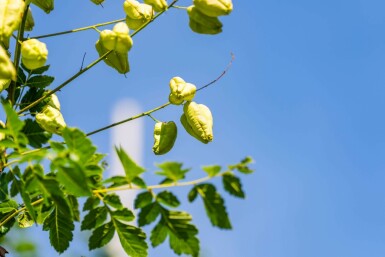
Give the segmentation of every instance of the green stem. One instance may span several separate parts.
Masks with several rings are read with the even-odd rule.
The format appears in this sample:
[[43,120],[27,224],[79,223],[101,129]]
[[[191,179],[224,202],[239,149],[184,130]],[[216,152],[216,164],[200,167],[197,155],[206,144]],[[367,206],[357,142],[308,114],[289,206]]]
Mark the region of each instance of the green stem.
[[[184,182],[179,182],[181,183],[176,182],[174,183],[160,184],[148,186],[145,189],[149,190],[166,188],[177,187],[182,187],[186,186],[195,185],[212,179],[216,177],[220,177],[228,171],[223,171],[225,172],[221,172],[214,176],[208,176],[200,178],[195,180]],[[95,194],[102,193],[106,193],[119,191],[132,190],[139,190],[144,189],[144,188],[136,186],[130,184],[125,186],[116,187],[101,189],[93,190],[94,195]]]
[[[5,224],[11,219],[17,215],[21,212],[26,210],[26,207],[24,207],[22,208],[15,211],[15,212],[8,216],[0,222],[0,227],[1,227]],[[33,206],[34,206],[41,203],[44,199],[42,198],[40,199],[35,201],[30,204]]]
[[[111,50],[106,53],[93,62],[85,68],[81,70],[74,75],[66,81],[48,93],[33,102],[19,111],[18,112],[17,114],[20,114],[29,109],[35,106],[42,101],[48,97],[61,89],[78,77],[87,71],[105,58],[113,51]],[[137,30],[133,33],[132,32],[131,37],[133,37],[147,26],[164,12],[163,10],[162,12],[160,12],[156,15],[150,20],[144,24]],[[179,0],[175,0],[167,7],[172,7]]]
[[[29,5],[26,5],[24,11],[22,20],[18,30],[18,35],[17,35],[15,51],[14,60],[14,65],[16,70],[16,74],[18,74],[20,60],[21,50],[21,43],[24,39],[24,29],[27,18],[27,16]],[[15,102],[15,93],[17,82],[18,81],[12,81],[10,86],[8,90],[8,98],[10,101],[13,106]]]
[[17,114],[19,114],[19,115],[29,109],[35,106],[42,101],[53,94],[60,90],[75,79],[90,69],[105,58],[112,52],[114,51],[110,50],[101,56],[96,60],[83,69],[82,69],[70,78],[63,83],[40,98],[36,100],[27,106],[21,109]]
[[89,26],[79,28],[65,31],[59,32],[33,37],[31,37],[35,39],[51,37],[55,36],[62,35],[66,34],[79,32],[91,29],[95,29],[96,27],[100,27],[125,21],[125,18],[121,19],[120,19],[102,23],[96,24]]

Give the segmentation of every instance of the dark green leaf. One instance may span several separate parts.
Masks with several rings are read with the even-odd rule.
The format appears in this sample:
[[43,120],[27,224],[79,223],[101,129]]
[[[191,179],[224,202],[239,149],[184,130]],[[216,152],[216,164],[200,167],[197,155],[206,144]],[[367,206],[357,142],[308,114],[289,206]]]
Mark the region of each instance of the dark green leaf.
[[202,167],[203,171],[205,171],[208,175],[209,177],[213,177],[217,175],[221,170],[221,166],[217,165],[214,165],[210,166],[204,166]]
[[17,148],[21,148],[27,145],[28,141],[26,137],[21,131],[24,125],[24,121],[20,120],[19,116],[9,103],[5,102],[3,102],[3,107],[5,111],[7,117],[6,130],[2,130],[7,134],[12,136],[13,140],[16,144]]
[[30,145],[35,148],[40,148],[43,146],[42,145],[46,144],[51,137],[52,137],[52,133],[50,133],[44,130],[38,125],[36,121],[34,121],[31,119],[26,119],[25,122],[25,126],[24,126],[22,131],[27,137]]
[[123,248],[128,255],[132,257],[147,257],[147,250],[148,246],[145,240],[147,235],[139,228],[129,225],[122,223],[115,219],[112,219],[113,222]]
[[129,209],[125,208],[111,212],[112,217],[115,219],[122,221],[129,222],[133,221],[135,217],[133,213]]
[[140,213],[138,215],[138,222],[139,226],[143,226],[151,223],[154,222],[159,215],[160,214],[161,206],[156,202],[153,203],[142,208],[141,209]]
[[83,211],[85,211],[93,209],[97,206],[99,205],[100,201],[100,199],[99,198],[95,196],[90,196],[92,197],[87,198],[86,202],[85,202],[83,207]]
[[18,209],[18,205],[17,202],[11,199],[9,199],[0,203],[0,213],[6,213],[17,210]]
[[78,157],[79,163],[81,163],[86,164],[89,159],[93,158],[94,153],[95,155],[96,148],[92,143],[90,139],[81,131],[79,129],[73,128],[68,128],[68,127],[63,130],[63,137],[68,148],[69,149],[70,149],[72,153],[76,154]]
[[71,162],[71,166],[70,167],[60,166],[57,175],[57,180],[66,187],[67,192],[68,192],[76,196],[89,196],[91,195],[91,191],[89,187],[88,186],[87,179],[83,168],[76,163],[75,162]]
[[23,65],[22,64],[23,69],[32,74],[41,74],[48,70],[50,66],[50,65],[43,66],[39,68],[32,70],[30,70]]
[[21,196],[24,204],[26,208],[30,214],[34,221],[35,219],[36,221],[36,214],[34,209],[31,203],[31,200],[29,194],[24,190],[25,188],[23,181],[14,178],[14,183],[20,193]]
[[[5,223],[1,226],[0,227],[0,238],[1,238],[8,233],[13,226],[16,221],[16,218],[14,217],[10,219]],[[7,213],[3,213],[5,214],[0,214],[0,220],[4,220],[9,214]]]
[[190,191],[188,195],[188,198],[189,202],[193,202],[196,198],[198,194],[197,189],[197,187],[193,187]]
[[27,86],[32,87],[40,88],[44,88],[48,86],[54,81],[54,77],[43,75],[36,75],[38,76],[34,76],[29,79],[28,80],[26,83]]
[[113,223],[109,222],[100,226],[93,231],[91,236],[89,240],[89,250],[91,250],[102,247],[111,241],[115,233],[115,228]]
[[224,188],[227,192],[234,196],[241,198],[245,198],[245,195],[242,189],[242,185],[240,179],[232,174],[231,173],[227,173],[222,176],[222,180]]
[[151,192],[146,191],[137,195],[135,200],[134,205],[135,209],[142,208],[152,203],[153,199],[153,196]]
[[145,169],[141,167],[132,160],[124,150],[121,146],[120,148],[115,147],[115,149],[117,153],[121,163],[122,163],[128,182],[131,182],[134,178],[138,176],[145,171]]
[[44,220],[43,230],[49,231],[49,236],[51,244],[58,253],[63,253],[69,246],[70,241],[72,241],[73,237],[72,231],[74,230],[74,225],[71,216],[61,210],[61,206],[57,206],[48,217]]
[[[24,108],[25,107],[43,96],[45,90],[36,88],[30,88],[24,95],[20,103],[20,109]],[[50,100],[50,98],[47,98],[45,99],[35,106],[29,109],[29,110],[32,114],[32,116],[35,116],[34,112],[35,113],[37,113],[41,111],[42,111],[43,107],[47,105]]]
[[91,210],[84,218],[81,225],[81,230],[88,230],[93,229],[101,225],[107,218],[108,209],[104,206],[100,207],[98,207],[94,209]]
[[130,184],[129,183],[126,177],[122,176],[113,176],[103,181],[103,184],[107,184],[112,183],[110,187],[117,187],[122,186]]
[[254,170],[250,169],[248,166],[248,164],[250,164],[254,162],[252,158],[251,157],[247,157],[244,159],[239,163],[234,165],[230,165],[229,168],[232,170],[236,169],[237,170],[242,173],[246,174],[250,174],[254,172]]
[[137,186],[144,189],[147,187],[145,181],[140,177],[135,177],[131,182]]
[[72,211],[72,214],[73,220],[79,222],[80,220],[80,216],[79,205],[78,201],[76,197],[72,195],[67,195],[67,198]]
[[122,204],[119,196],[115,194],[109,194],[104,197],[104,202],[110,206],[116,209],[121,209],[125,207]]
[[215,226],[224,229],[231,229],[232,227],[224,204],[224,200],[216,190],[216,188],[211,184],[201,184],[196,186],[196,190],[203,200],[206,212],[213,226]]
[[177,207],[181,204],[180,203],[178,199],[175,195],[168,191],[164,191],[158,194],[156,199],[158,202],[171,207]]
[[163,162],[165,163],[157,164],[157,167],[161,169],[160,171],[156,172],[156,174],[164,176],[170,179],[175,182],[177,182],[177,181],[185,178],[185,174],[191,169],[182,169],[182,163],[172,162]]
[[161,219],[159,223],[154,227],[151,233],[150,240],[153,247],[155,247],[159,245],[165,241],[168,235],[169,231],[169,229],[165,223],[165,219]]

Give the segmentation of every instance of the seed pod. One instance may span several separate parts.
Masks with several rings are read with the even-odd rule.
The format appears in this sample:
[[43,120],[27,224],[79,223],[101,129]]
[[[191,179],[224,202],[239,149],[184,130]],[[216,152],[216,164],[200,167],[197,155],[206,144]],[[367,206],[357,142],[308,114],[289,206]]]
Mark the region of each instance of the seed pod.
[[1,92],[9,87],[9,86],[11,82],[11,80],[9,79],[0,79],[0,92]]
[[222,15],[226,15],[230,14],[233,8],[233,5],[231,0],[194,0],[193,3],[199,11],[210,17],[217,17]]
[[185,101],[192,101],[195,95],[196,91],[196,86],[190,83],[186,83],[182,78],[178,77],[175,77],[171,79],[169,84],[171,92],[169,96],[169,101],[173,104],[178,105],[184,102]]
[[105,30],[100,33],[100,40],[105,48],[108,50],[113,50],[119,53],[123,53],[124,54],[128,52],[131,48],[133,44],[133,42],[131,38],[128,33],[129,33],[129,29],[127,25],[122,22],[118,22],[114,27],[112,31],[110,30]]
[[182,115],[180,120],[186,131],[191,135],[200,141],[206,144],[213,140],[213,133],[212,129],[213,125],[213,120],[212,115],[208,107],[202,104],[198,104],[194,102],[187,102],[184,106],[183,111],[184,109],[184,114]]
[[24,41],[21,46],[21,50],[22,62],[24,66],[31,70],[33,70],[41,67],[44,66],[47,60],[48,52],[45,43],[38,41],[40,40],[34,39],[31,39]]
[[172,121],[168,122],[158,122],[155,124],[154,131],[154,139],[153,152],[157,155],[161,155],[165,154],[171,150],[175,142],[177,135],[177,128],[176,124]]
[[25,4],[23,0],[0,0],[0,40],[7,49],[8,47],[10,38],[15,30],[17,30],[21,22],[24,10]]
[[[42,101],[44,102],[43,109],[46,106],[50,106],[60,111],[61,107],[59,100],[56,94],[51,94],[47,99],[49,100],[47,101]],[[48,90],[43,93],[43,96],[46,96],[50,91]]]
[[[104,60],[105,63],[109,66],[113,68],[122,74],[128,73],[130,69],[129,66],[128,57],[128,53],[122,54],[115,51],[114,51],[108,55]],[[99,55],[100,56],[101,56],[108,52],[109,50],[104,47],[100,40],[98,40],[95,45],[95,47]]]
[[6,51],[0,46],[0,78],[2,81],[3,89],[7,88],[8,86],[8,82],[6,81],[12,80],[16,81],[16,72],[15,68],[8,55]]
[[28,8],[27,16],[26,20],[25,27],[24,26],[25,31],[32,31],[35,24],[34,21],[32,14],[31,8]]
[[30,1],[41,9],[48,14],[49,13],[54,9],[54,0],[32,0]]
[[[0,141],[4,140],[6,136],[5,133],[0,132]],[[4,122],[0,120],[0,128],[5,128],[5,126]]]
[[126,0],[124,3],[123,7],[126,14],[126,22],[129,28],[135,30],[136,30],[141,27],[141,26],[153,18],[153,7],[147,4],[139,3],[138,1],[132,0]]
[[59,110],[48,105],[44,108],[42,112],[38,113],[35,117],[37,122],[41,128],[42,128],[48,132],[54,133],[60,135],[62,131],[66,126],[66,124],[62,115],[60,111]]
[[213,35],[222,32],[222,24],[217,17],[210,17],[206,15],[199,10],[194,6],[193,5],[189,7],[186,9],[190,19],[189,21],[189,25],[192,30],[197,33],[204,34],[209,34]]
[[99,5],[103,3],[105,1],[103,0],[91,0],[94,4]]
[[145,3],[152,6],[155,11],[158,12],[164,11],[167,10],[168,6],[166,0],[144,0],[144,4]]

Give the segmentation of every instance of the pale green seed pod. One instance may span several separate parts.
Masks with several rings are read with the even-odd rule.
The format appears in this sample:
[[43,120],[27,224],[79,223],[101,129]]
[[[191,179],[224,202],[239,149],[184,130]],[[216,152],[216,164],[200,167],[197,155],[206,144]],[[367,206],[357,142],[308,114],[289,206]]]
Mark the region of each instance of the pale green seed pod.
[[158,12],[159,12],[167,10],[168,6],[167,2],[165,1],[167,0],[144,0],[144,4],[145,3],[152,6],[155,11]]
[[175,142],[177,135],[177,128],[176,124],[172,121],[168,122],[158,122],[155,124],[154,131],[154,139],[153,152],[157,155],[161,155],[165,154],[171,150]]
[[189,21],[189,25],[192,30],[197,33],[204,34],[208,34],[213,35],[222,32],[222,24],[217,17],[210,17],[201,12],[196,7],[192,5],[186,9],[190,19]]
[[34,21],[32,14],[31,8],[28,8],[27,16],[26,20],[25,27],[24,26],[25,31],[32,31],[35,24]]
[[63,117],[61,113],[58,109],[54,108],[51,106],[47,105],[40,113],[36,114],[35,119],[36,117],[36,121],[39,125],[42,128],[48,132],[57,134],[61,135],[62,130],[66,127],[66,124]]
[[175,77],[170,80],[169,86],[170,84],[170,91],[169,99],[170,103],[177,105],[181,104],[185,101],[192,101],[195,96],[196,90],[196,86],[190,83],[186,83],[182,78],[179,77]]
[[3,89],[7,88],[9,84],[7,83],[11,80],[16,80],[16,70],[7,53],[3,48],[3,47],[0,46],[0,80],[2,81],[2,85]]
[[25,41],[24,41],[21,46],[21,50],[22,62],[24,66],[31,70],[33,70],[41,67],[44,66],[47,60],[48,55],[48,51],[45,44],[36,39],[30,39]]
[[[60,111],[61,107],[60,102],[56,94],[52,94],[47,98],[49,101],[44,103],[44,106],[50,106]],[[43,96],[47,95],[50,91],[48,90],[43,93]]]
[[[128,53],[122,54],[115,51],[114,51],[108,55],[104,60],[105,63],[109,66],[113,68],[122,74],[128,73],[130,69],[128,59]],[[101,56],[108,52],[109,50],[104,47],[100,40],[98,40],[95,45],[95,47],[99,55],[100,56]]]
[[227,15],[231,13],[233,9],[233,5],[231,0],[194,0],[193,3],[199,11],[210,17],[217,17],[223,15]]
[[[4,140],[6,137],[5,133],[0,132],[0,141]],[[0,128],[5,128],[5,126],[4,122],[0,120]]]
[[152,19],[154,13],[153,10],[152,6],[151,6],[147,4],[139,3],[138,1],[132,0],[126,0],[124,3],[123,7],[126,14],[126,22],[129,28],[135,30],[139,28],[144,24]]
[[48,14],[49,13],[54,9],[54,0],[32,0],[30,1],[41,9]]
[[9,44],[9,40],[15,30],[17,30],[21,22],[23,13],[24,12],[25,4],[23,0],[0,0],[0,40],[5,48],[8,48]]
[[184,106],[183,111],[184,109],[184,114],[182,115],[180,120],[183,126],[188,133],[200,141],[206,144],[213,140],[213,130],[212,132],[213,124],[213,120],[211,112],[208,107],[202,104],[198,104],[194,102],[187,102]]
[[125,22],[118,22],[114,27],[112,31],[110,30],[105,30],[100,33],[100,40],[105,48],[109,50],[113,50],[119,53],[123,53],[124,54],[126,53],[132,48],[133,42],[131,38],[128,33],[129,33],[129,29]]
[[105,1],[103,0],[91,0],[94,4],[99,5],[103,3]]

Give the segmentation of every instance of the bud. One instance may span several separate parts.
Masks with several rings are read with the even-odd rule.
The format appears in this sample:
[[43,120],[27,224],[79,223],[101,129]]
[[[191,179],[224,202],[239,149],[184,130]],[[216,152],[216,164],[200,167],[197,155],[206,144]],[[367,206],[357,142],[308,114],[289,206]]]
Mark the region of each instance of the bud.
[[212,115],[208,107],[202,104],[198,104],[194,102],[187,102],[184,106],[183,111],[184,109],[184,114],[182,114],[180,121],[185,129],[189,134],[205,144],[213,140],[213,134],[212,130],[213,124],[213,120]]
[[24,41],[21,46],[21,50],[22,62],[27,69],[33,70],[41,67],[44,66],[47,60],[48,52],[45,43],[38,41],[40,40],[34,39],[30,39],[25,41]]
[[199,11],[210,17],[217,17],[222,15],[226,15],[230,14],[233,8],[232,1],[230,0],[194,0],[193,3]]
[[175,77],[171,79],[169,84],[170,86],[171,94],[170,92],[169,99],[170,103],[177,105],[181,104],[185,101],[192,101],[194,97],[196,92],[196,88],[194,84],[187,83],[181,78],[179,77]]
[[24,10],[25,4],[23,0],[0,0],[0,40],[5,47],[8,48],[9,42],[10,37],[11,37],[13,32],[18,29],[21,22]]
[[126,0],[124,3],[123,7],[126,14],[126,22],[129,28],[135,30],[139,28],[144,24],[152,19],[153,15],[153,9],[151,5],[139,3],[138,1],[132,0]]
[[190,19],[189,24],[190,27],[194,32],[202,34],[209,34],[213,35],[222,32],[222,24],[217,17],[210,17],[201,12],[193,5],[189,7],[188,6],[187,11]]
[[0,46],[0,80],[2,80],[3,88],[4,90],[9,85],[7,81],[12,80],[16,81],[16,72],[15,68],[8,55],[6,51]]
[[51,106],[46,106],[43,110],[43,111],[35,115],[36,121],[39,125],[39,126],[48,132],[58,134],[60,135],[62,131],[66,126],[66,124],[62,115],[58,109],[54,108]]
[[154,139],[153,152],[157,155],[161,155],[165,154],[171,150],[175,142],[177,135],[177,129],[176,124],[172,121],[168,122],[158,122],[155,124],[154,131]]
[[144,0],[144,4],[145,3],[152,6],[155,11],[158,12],[164,11],[167,10],[168,6],[166,0]]
[[[113,68],[119,72],[119,73],[124,74],[130,71],[128,60],[128,53],[123,54],[115,51],[114,51],[108,55],[104,60],[105,63]],[[109,50],[104,47],[100,40],[98,40],[95,45],[95,47],[100,57],[109,51]]]
[[105,48],[108,50],[113,50],[119,53],[125,54],[126,53],[130,50],[133,44],[133,42],[131,38],[128,33],[129,33],[129,29],[127,25],[122,22],[118,22],[114,27],[112,31],[110,30],[105,30],[100,33],[100,40]]
[[26,20],[25,27],[24,26],[25,31],[32,31],[35,24],[34,21],[32,14],[32,12],[30,8],[28,8],[27,16]]
[[41,9],[48,14],[49,13],[54,9],[54,0],[32,0],[30,1]]

